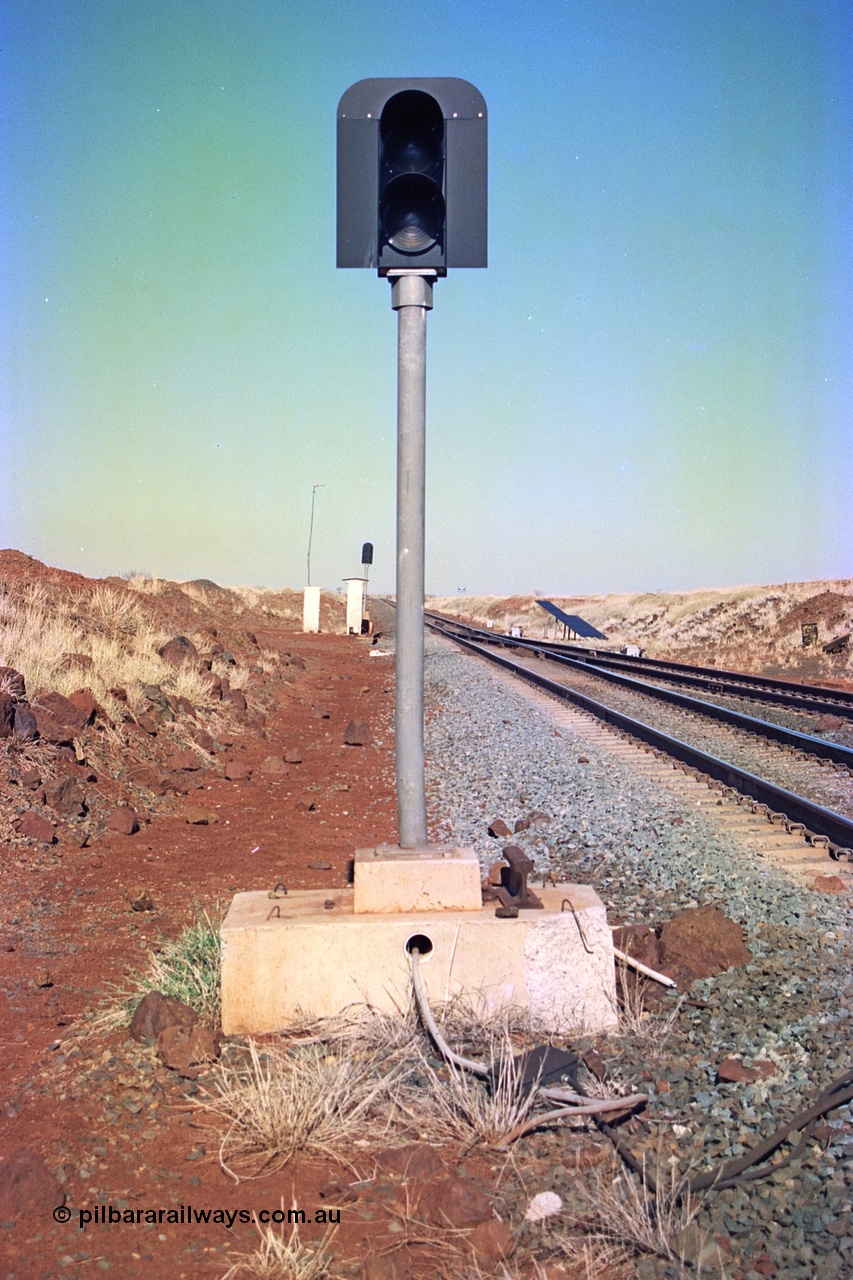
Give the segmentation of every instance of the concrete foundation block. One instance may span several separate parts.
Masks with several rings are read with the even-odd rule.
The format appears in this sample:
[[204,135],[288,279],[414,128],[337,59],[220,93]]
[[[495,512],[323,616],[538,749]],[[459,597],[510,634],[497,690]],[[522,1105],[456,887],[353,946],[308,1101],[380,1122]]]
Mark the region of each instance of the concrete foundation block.
[[389,845],[356,850],[354,865],[354,912],[396,914],[409,912],[458,911],[479,911],[482,906],[481,873],[477,856],[472,848],[437,845],[411,850]]
[[354,891],[300,891],[273,901],[265,891],[237,893],[222,926],[222,1022],[224,1034],[258,1034],[285,1029],[306,1015],[334,1016],[349,1006],[368,1004],[387,1013],[407,1008],[412,997],[409,952],[415,938],[421,955],[421,973],[430,1002],[439,1010],[444,1002],[464,993],[484,1015],[515,1006],[527,1009],[546,1031],[557,1033],[594,1033],[615,1026],[617,1019],[612,939],[603,904],[592,887],[566,884],[536,890],[546,909],[522,911],[516,919],[497,919],[493,902],[477,911],[408,912],[372,914],[354,912]]

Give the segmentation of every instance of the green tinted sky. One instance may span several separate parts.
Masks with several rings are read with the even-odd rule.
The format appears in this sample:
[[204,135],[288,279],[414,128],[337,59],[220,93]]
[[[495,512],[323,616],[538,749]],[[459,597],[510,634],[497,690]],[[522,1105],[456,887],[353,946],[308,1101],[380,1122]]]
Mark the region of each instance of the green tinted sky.
[[142,569],[170,577],[303,585],[312,489],[319,482],[311,579],[331,587],[358,570],[362,541],[375,542],[374,585],[394,586],[395,324],[388,285],[371,272],[335,270],[335,111],[340,94],[360,77],[452,75],[471,80],[485,96],[490,112],[490,267],[439,281],[429,324],[427,589],[437,592],[641,590],[853,574],[852,178],[853,22],[847,0],[608,0],[370,4],[355,0],[6,0],[2,7],[2,330],[0,543],[94,576]]

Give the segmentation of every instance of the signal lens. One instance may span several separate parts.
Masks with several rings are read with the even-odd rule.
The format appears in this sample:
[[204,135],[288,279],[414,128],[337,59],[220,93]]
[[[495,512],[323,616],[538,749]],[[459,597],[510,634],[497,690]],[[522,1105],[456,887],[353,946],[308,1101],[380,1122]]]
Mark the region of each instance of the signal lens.
[[384,190],[380,207],[382,230],[386,239],[398,252],[416,254],[432,247],[439,239],[444,223],[445,207],[443,197],[433,181],[418,174],[407,174],[393,180]]
[[419,90],[404,90],[387,100],[380,119],[380,184],[379,215],[381,235],[385,243],[398,253],[409,255],[424,254],[443,240],[446,211],[443,193],[444,143],[444,118],[436,98]]

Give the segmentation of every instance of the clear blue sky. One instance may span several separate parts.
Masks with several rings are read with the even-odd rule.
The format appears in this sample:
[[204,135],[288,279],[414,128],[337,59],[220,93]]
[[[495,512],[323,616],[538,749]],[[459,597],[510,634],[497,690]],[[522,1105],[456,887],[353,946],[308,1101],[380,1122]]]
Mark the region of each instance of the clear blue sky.
[[335,115],[338,98],[353,81],[370,76],[460,76],[486,96],[490,134],[490,265],[439,281],[428,327],[427,590],[587,592],[728,585],[853,575],[853,201],[853,13],[847,0],[552,0],[364,3],[360,0],[5,0],[0,13],[2,188],[0,544],[94,576],[135,570],[231,583],[303,586],[313,484],[318,489],[311,581],[332,587],[359,569],[361,542],[375,542],[374,586],[394,589],[395,326],[388,285],[372,272],[335,270]]

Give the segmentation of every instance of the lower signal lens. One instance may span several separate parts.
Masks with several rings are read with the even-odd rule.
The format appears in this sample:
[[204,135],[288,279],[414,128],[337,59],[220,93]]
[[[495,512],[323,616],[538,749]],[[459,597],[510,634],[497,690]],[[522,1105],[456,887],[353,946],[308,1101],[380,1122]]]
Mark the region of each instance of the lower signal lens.
[[425,252],[440,240],[444,228],[445,206],[441,191],[431,179],[415,174],[404,174],[389,183],[382,195],[380,214],[383,232],[388,243],[398,252],[412,254]]

